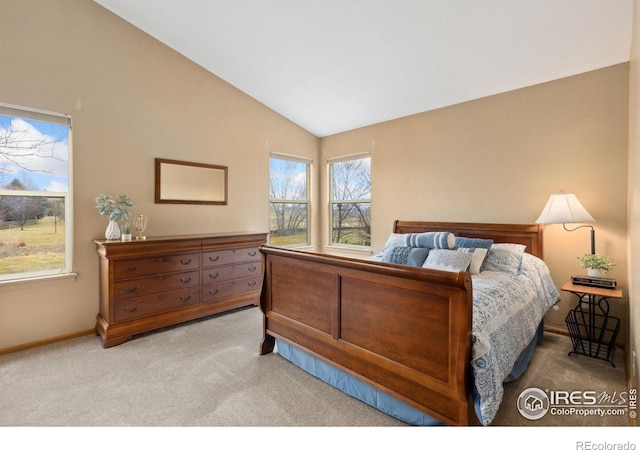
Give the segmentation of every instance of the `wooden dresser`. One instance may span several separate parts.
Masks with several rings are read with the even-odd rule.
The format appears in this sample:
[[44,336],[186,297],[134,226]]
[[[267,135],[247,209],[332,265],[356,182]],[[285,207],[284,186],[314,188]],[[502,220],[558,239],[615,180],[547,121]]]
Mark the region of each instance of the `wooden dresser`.
[[266,242],[267,233],[227,233],[223,234],[154,237],[126,242],[102,240],[95,240],[99,257],[100,283],[100,302],[95,333],[102,337],[102,343],[105,348],[121,344],[136,334],[253,304],[258,305],[263,275],[262,258],[259,247]]

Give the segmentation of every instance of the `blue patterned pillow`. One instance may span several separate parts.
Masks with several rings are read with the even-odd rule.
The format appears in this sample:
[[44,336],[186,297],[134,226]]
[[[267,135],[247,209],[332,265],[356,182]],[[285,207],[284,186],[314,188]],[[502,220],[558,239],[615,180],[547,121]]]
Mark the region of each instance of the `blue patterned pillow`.
[[421,267],[427,257],[430,249],[426,248],[420,248],[401,246],[394,246],[388,247],[382,252],[382,262],[406,265],[417,267]]
[[408,235],[406,245],[412,247],[419,247],[435,249],[451,249],[455,247],[455,236],[450,232],[425,232],[423,233],[412,233]]
[[421,267],[432,269],[454,272],[466,271],[469,266],[472,259],[472,253],[459,252],[455,250],[443,249],[432,249],[429,253],[425,262]]
[[520,244],[493,244],[485,259],[483,270],[502,272],[518,276],[522,260],[522,256],[526,247]]

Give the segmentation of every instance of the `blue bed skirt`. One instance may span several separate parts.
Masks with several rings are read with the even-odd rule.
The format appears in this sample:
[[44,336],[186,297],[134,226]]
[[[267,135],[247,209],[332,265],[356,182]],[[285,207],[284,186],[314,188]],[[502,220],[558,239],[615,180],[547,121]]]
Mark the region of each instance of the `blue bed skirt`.
[[[276,340],[277,351],[282,357],[314,376],[349,395],[399,420],[411,425],[422,426],[430,426],[443,425],[441,422],[403,402],[336,368],[281,340]],[[528,346],[521,354],[511,373],[504,381],[507,382],[516,379],[523,374],[532,358],[537,344],[541,339],[543,334],[543,327],[541,323],[534,338]],[[474,388],[473,395],[476,413],[480,420],[478,395]]]

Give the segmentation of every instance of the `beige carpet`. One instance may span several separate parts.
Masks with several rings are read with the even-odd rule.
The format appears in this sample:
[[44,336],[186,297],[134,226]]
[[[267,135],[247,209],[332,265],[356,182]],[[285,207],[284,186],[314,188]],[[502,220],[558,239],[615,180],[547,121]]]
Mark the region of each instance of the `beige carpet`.
[[[250,308],[140,336],[120,346],[103,350],[97,337],[88,336],[0,357],[0,427],[42,426],[53,427],[117,426],[122,427],[217,427],[221,426],[260,427],[375,427],[404,426],[400,422],[344,394],[307,374],[275,354],[259,356],[258,349],[261,338],[262,317],[258,308]],[[543,425],[626,426],[629,422],[627,417],[554,417],[549,415],[537,421],[528,421],[517,412],[516,401],[523,389],[530,387],[545,389],[626,391],[622,351],[615,351],[616,369],[604,362],[582,357],[569,357],[570,341],[566,336],[547,334],[538,348],[530,369],[521,379],[507,385],[503,404],[494,425],[535,426]]]
[[[592,416],[579,414],[563,408],[567,415],[562,415],[547,413],[542,418],[532,421],[522,416],[517,407],[517,400],[524,389],[537,388],[548,393],[552,391],[594,391],[596,396],[606,394],[610,396],[608,403],[617,404],[627,393],[627,387],[624,362],[624,354],[622,349],[615,349],[611,358],[616,365],[615,369],[609,362],[583,356],[567,355],[573,349],[569,337],[553,333],[545,333],[543,340],[537,347],[528,370],[518,379],[505,384],[505,390],[502,404],[492,425],[520,426],[630,426],[628,411],[623,415]],[[616,407],[616,412],[622,411]]]

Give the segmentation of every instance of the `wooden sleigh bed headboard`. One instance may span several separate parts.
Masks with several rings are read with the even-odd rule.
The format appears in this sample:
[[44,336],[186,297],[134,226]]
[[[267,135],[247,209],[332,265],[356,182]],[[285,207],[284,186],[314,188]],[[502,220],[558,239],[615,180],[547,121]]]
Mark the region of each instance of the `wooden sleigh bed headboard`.
[[449,231],[453,233],[457,236],[462,236],[474,238],[491,239],[496,243],[515,243],[525,245],[527,252],[543,259],[543,225],[539,224],[494,224],[472,223],[442,222],[428,222],[406,221],[395,220],[393,229],[395,233],[418,233],[430,231]]
[[[275,339],[280,339],[324,361],[447,424],[467,425],[477,423],[471,391],[470,371],[472,310],[472,279],[468,272],[447,272],[273,247],[263,246],[265,275],[261,297],[261,308],[264,315],[264,334],[259,353],[264,354],[274,351]],[[431,231],[450,231],[459,236],[492,239],[497,243],[524,243],[527,252],[542,257],[542,225],[523,225],[395,221],[393,231],[397,233],[417,233]]]

